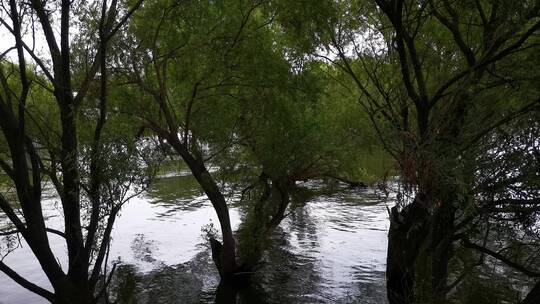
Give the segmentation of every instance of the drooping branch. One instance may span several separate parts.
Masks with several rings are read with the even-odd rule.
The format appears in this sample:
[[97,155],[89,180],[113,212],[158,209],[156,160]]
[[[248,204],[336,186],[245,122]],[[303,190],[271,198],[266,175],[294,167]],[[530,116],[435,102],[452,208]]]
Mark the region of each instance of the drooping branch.
[[19,274],[9,267],[2,261],[0,261],[0,270],[4,273],[14,281],[23,287],[32,292],[41,296],[50,301],[53,301],[54,297],[53,293],[27,280],[21,276]]
[[[0,232],[0,236],[6,236],[21,233],[22,231],[21,231],[17,229],[8,231],[2,232]],[[45,228],[46,231],[60,236],[64,238],[65,238],[65,233],[62,232],[58,230],[50,228]]]
[[463,246],[473,249],[486,254],[502,262],[512,268],[530,277],[540,277],[540,272],[535,271],[529,269],[524,266],[513,261],[499,253],[474,243],[470,241],[466,238],[461,239]]
[[488,65],[504,58],[518,50],[533,34],[540,30],[540,21],[538,21],[528,29],[513,43],[508,46],[504,49],[495,54],[486,51],[486,53],[477,61],[475,65],[468,68],[457,73],[440,86],[439,87],[431,99],[430,106],[432,107],[446,94],[448,89],[467,76]]

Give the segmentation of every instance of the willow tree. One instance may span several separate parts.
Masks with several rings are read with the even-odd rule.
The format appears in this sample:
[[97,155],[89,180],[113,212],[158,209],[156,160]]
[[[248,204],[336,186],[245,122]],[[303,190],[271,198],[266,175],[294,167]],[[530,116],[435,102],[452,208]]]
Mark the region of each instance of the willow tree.
[[[386,149],[396,161],[402,187],[396,206],[391,210],[387,265],[387,286],[390,303],[432,302],[446,303],[448,292],[459,286],[471,270],[482,264],[486,255],[533,277],[539,274],[532,270],[538,262],[533,250],[529,250],[528,265],[522,263],[527,259],[510,258],[501,252],[527,244],[538,244],[537,236],[531,230],[538,215],[538,177],[521,164],[526,161],[535,169],[538,165],[538,141],[530,139],[538,136],[537,114],[539,105],[538,76],[534,67],[538,66],[538,34],[540,27],[538,1],[380,1],[326,1],[322,3],[273,1],[284,13],[278,17],[291,46],[315,60],[329,61],[354,80],[359,101],[370,116],[374,127]],[[519,242],[495,251],[487,241],[497,238],[492,231],[495,216],[497,226],[506,226],[505,244],[517,238]],[[481,258],[479,263],[463,263],[457,253],[464,248],[474,249]],[[457,280],[448,283],[450,261],[460,261],[452,274]],[[496,164],[489,163],[486,159],[498,159]]]
[[[0,207],[11,223],[11,228],[2,235],[20,235],[32,251],[52,287],[52,291],[31,282],[17,273],[15,269],[0,260],[0,270],[20,285],[54,303],[93,303],[103,296],[106,282],[98,287],[98,282],[104,275],[104,265],[113,224],[120,207],[125,200],[129,186],[139,176],[132,164],[137,161],[133,153],[126,154],[127,148],[116,141],[106,141],[107,105],[107,48],[111,39],[141,2],[130,9],[125,8],[116,1],[86,4],[69,1],[51,2],[37,0],[28,2],[13,1],[2,2],[3,11],[0,20],[2,30],[10,32],[13,45],[2,50],[0,108],[0,122],[2,149],[0,153],[0,166],[7,179],[8,187],[1,188]],[[63,221],[63,231],[50,229],[44,216],[42,196],[45,183],[51,183],[61,202]],[[49,233],[59,235],[66,243],[68,263],[65,271],[52,250]],[[84,143],[79,136],[81,132],[76,126],[84,119],[92,133]],[[78,57],[73,44],[84,45],[76,41],[85,41],[86,56]],[[75,12],[82,24],[79,35],[72,34]],[[35,41],[45,41],[41,51]],[[92,39],[96,43],[87,44],[88,39]],[[76,3],[81,5],[75,10]]]
[[[532,123],[531,116],[540,104],[538,92],[532,85],[538,82],[538,75],[533,73],[525,76],[523,62],[538,63],[534,58],[536,43],[534,36],[540,29],[538,2],[500,2],[484,3],[477,1],[458,3],[431,1],[419,3],[400,1],[380,1],[376,4],[385,16],[381,23],[390,26],[391,32],[383,34],[390,41],[388,54],[400,73],[400,93],[386,95],[391,89],[377,79],[377,68],[382,65],[362,62],[372,87],[376,88],[377,97],[365,96],[367,107],[381,111],[392,118],[385,123],[399,133],[400,142],[394,152],[402,173],[403,180],[414,196],[409,205],[392,209],[389,237],[389,253],[387,269],[389,296],[393,303],[414,300],[413,287],[422,295],[424,289],[430,290],[425,297],[433,303],[444,303],[449,290],[461,281],[448,282],[449,264],[454,255],[455,242],[461,240],[466,247],[470,236],[489,235],[489,216],[505,217],[513,213],[526,213],[530,216],[537,212],[537,188],[525,186],[536,178],[516,163],[504,162],[509,166],[499,170],[488,171],[491,166],[481,161],[486,157],[494,157],[491,150],[503,148],[498,155],[503,163],[507,158],[529,159],[538,143],[526,141],[505,145],[492,139],[498,131],[520,119],[527,121],[520,130],[533,137],[537,134],[537,127]],[[503,185],[496,193],[493,188],[480,186],[486,173]],[[343,49],[336,43],[336,48],[342,59],[346,60]],[[486,254],[484,245],[468,246]],[[358,88],[368,94],[368,88],[359,81]],[[519,225],[516,220],[516,228],[525,233],[527,225]],[[514,209],[497,208],[518,202]],[[519,146],[528,148],[517,153],[512,150]],[[482,226],[488,231],[470,233]],[[472,220],[484,217],[484,225]],[[418,270],[425,262],[429,263],[426,270]],[[414,272],[422,275],[415,283]],[[351,75],[355,75],[352,67],[346,69]],[[485,212],[499,215],[482,216]],[[409,244],[402,243],[403,239],[409,239]]]
[[[236,1],[158,1],[138,12],[130,26],[124,48],[130,52],[118,54],[118,66],[126,75],[118,81],[124,85],[124,94],[137,102],[125,104],[124,110],[139,118],[143,126],[165,141],[186,163],[208,197],[218,215],[223,243],[212,240],[214,261],[224,281],[234,279],[236,273],[252,267],[264,246],[259,246],[284,217],[290,202],[290,192],[296,181],[319,177],[349,174],[337,156],[353,163],[356,158],[348,153],[350,147],[363,144],[362,139],[351,134],[359,129],[355,121],[361,111],[350,111],[339,105],[331,112],[334,100],[327,98],[331,90],[325,87],[326,67],[314,65],[310,68],[302,69],[287,59],[287,50],[275,35],[276,28],[272,17],[264,13],[266,2]],[[240,250],[231,227],[225,191],[220,182],[220,174],[236,175],[232,187],[247,186],[244,192],[252,201],[248,203],[249,219],[258,225],[243,225]],[[218,173],[209,173],[209,166],[218,166]]]

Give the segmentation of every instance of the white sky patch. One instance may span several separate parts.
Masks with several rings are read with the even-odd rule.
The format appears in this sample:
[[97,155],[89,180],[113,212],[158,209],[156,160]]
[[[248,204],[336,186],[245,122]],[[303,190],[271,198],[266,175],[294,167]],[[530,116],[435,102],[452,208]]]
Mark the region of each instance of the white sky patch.
[[[354,32],[349,35],[353,37],[344,37],[338,40],[341,50],[346,58],[353,60],[365,55],[372,56],[382,56],[386,54],[387,50],[387,44],[382,34],[376,29],[364,29],[361,31]],[[317,48],[314,56],[329,62],[340,60],[339,51],[336,47],[332,45],[320,46]]]
[[[28,13],[23,18],[21,28],[23,41],[44,64],[50,66],[50,54],[48,45],[40,23],[35,15]],[[0,54],[7,52],[3,58],[18,64],[18,59],[17,52],[15,48],[15,40],[14,36],[8,28],[4,24],[0,24]],[[56,10],[53,14],[51,23],[58,46],[60,43],[60,31],[59,27],[60,21],[60,11]],[[1,8],[0,13],[0,19],[4,20],[11,29],[13,29],[13,22],[11,18],[5,10]],[[74,37],[79,33],[78,23],[71,19],[70,36],[70,42],[72,42]],[[32,58],[28,51],[25,50],[25,59],[28,64],[34,66],[38,71],[40,70],[36,63]]]

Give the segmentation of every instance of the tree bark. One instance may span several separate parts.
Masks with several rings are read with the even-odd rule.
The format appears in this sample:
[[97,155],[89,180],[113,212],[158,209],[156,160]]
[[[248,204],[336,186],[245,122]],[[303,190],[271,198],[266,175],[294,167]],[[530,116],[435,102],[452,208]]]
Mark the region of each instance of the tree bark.
[[[94,284],[89,278],[90,259],[98,227],[94,224],[86,228],[90,237],[85,247],[83,228],[81,224],[81,188],[77,130],[77,108],[80,102],[85,96],[101,62],[102,75],[105,74],[105,54],[106,42],[141,4],[141,0],[110,30],[116,15],[117,0],[113,0],[109,6],[103,0],[100,27],[100,40],[94,63],[77,89],[76,97],[72,84],[70,36],[71,0],[60,0],[60,15],[58,35],[54,31],[51,17],[44,1],[33,0],[26,4],[28,10],[19,11],[20,1],[9,0],[10,11],[9,16],[13,23],[12,30],[2,16],[0,21],[12,32],[18,56],[21,92],[18,96],[9,87],[4,72],[0,68],[0,77],[7,102],[0,97],[0,128],[9,148],[11,163],[0,160],[0,166],[14,183],[21,208],[20,217],[0,193],[0,209],[5,213],[28,244],[54,289],[53,293],[38,286],[25,279],[0,261],[0,270],[22,286],[54,303],[95,303]],[[25,106],[31,82],[27,76],[27,71],[25,54],[29,54],[47,77],[54,89],[54,95],[60,115],[61,131],[60,146],[49,150],[49,159],[42,158],[41,148],[26,130],[25,123],[27,112]],[[60,197],[64,219],[65,231],[56,233],[65,238],[69,263],[66,275],[59,264],[49,244],[48,235],[51,230],[46,227],[43,215],[41,198],[43,178],[46,174],[50,177]],[[28,47],[22,39],[21,30],[24,26],[23,22],[29,15],[36,16],[49,49],[52,67],[46,67],[33,50]],[[98,259],[94,264],[93,277],[98,277],[102,261]],[[15,115],[11,99],[16,99],[18,111]],[[102,89],[105,94],[106,79],[102,76]],[[101,246],[109,240],[108,234],[104,234]],[[99,204],[94,204],[95,214],[99,215]],[[58,175],[56,163],[60,163],[61,171]],[[95,183],[99,186],[100,180],[96,178]],[[50,170],[46,168],[47,163],[51,166]]]
[[232,285],[228,284],[225,282],[220,282],[215,292],[215,299],[214,303],[217,304],[230,304],[237,303],[238,296],[239,290],[237,286]]
[[286,216],[285,213],[290,203],[290,196],[289,192],[292,188],[294,183],[288,177],[272,178],[263,172],[259,181],[262,185],[260,196],[254,203],[253,208],[249,210],[239,230],[240,242],[238,249],[239,253],[240,267],[243,271],[250,271],[255,268],[260,261],[263,253],[268,247],[272,234]]
[[391,209],[389,230],[386,274],[387,280],[387,295],[390,304],[397,304],[414,303],[415,296],[414,291],[416,260],[420,251],[421,246],[428,233],[428,225],[427,220],[428,212],[416,198],[411,204],[399,211],[396,206]]
[[450,201],[444,203],[436,209],[432,221],[431,243],[432,273],[431,281],[432,285],[432,302],[435,304],[442,304],[446,302],[447,283],[448,273],[448,264],[452,254],[452,246],[453,242],[452,238],[454,230],[454,225],[455,211]]
[[51,302],[54,304],[75,304],[73,303],[82,304],[91,304],[95,303],[95,299],[92,290],[87,287],[89,286],[78,286],[74,285],[72,281],[66,279],[63,283],[59,284],[55,287],[55,297]]

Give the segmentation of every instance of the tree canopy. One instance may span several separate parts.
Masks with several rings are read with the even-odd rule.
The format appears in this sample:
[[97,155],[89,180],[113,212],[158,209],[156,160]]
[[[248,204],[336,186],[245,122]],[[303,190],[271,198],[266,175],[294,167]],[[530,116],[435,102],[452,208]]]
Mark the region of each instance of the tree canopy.
[[[219,219],[220,233],[210,237],[213,259],[223,283],[236,283],[257,269],[272,234],[291,209],[302,207],[291,203],[300,181],[316,180],[344,182],[353,187],[377,186],[398,195],[389,210],[388,252],[386,274],[389,303],[441,303],[466,302],[478,295],[467,286],[486,271],[487,259],[521,273],[524,279],[538,279],[540,266],[538,225],[540,218],[539,142],[540,132],[540,3],[536,1],[354,0],[342,1],[224,0],[94,1],[2,1],[0,24],[12,40],[0,52],[0,208],[11,223],[2,236],[21,235],[44,270],[54,290],[49,291],[25,279],[0,260],[0,270],[22,286],[54,303],[91,303],[102,300],[114,271],[107,272],[107,253],[114,222],[123,204],[150,185],[164,157],[185,163],[211,203]],[[42,197],[44,186],[51,184],[62,203],[63,231],[49,229],[43,216]],[[49,232],[65,238],[69,263],[66,273],[49,247]],[[233,232],[229,212],[231,191],[237,193],[244,211],[243,224]],[[539,281],[521,303],[534,303],[540,299]],[[42,41],[44,52],[35,48],[36,41]]]

